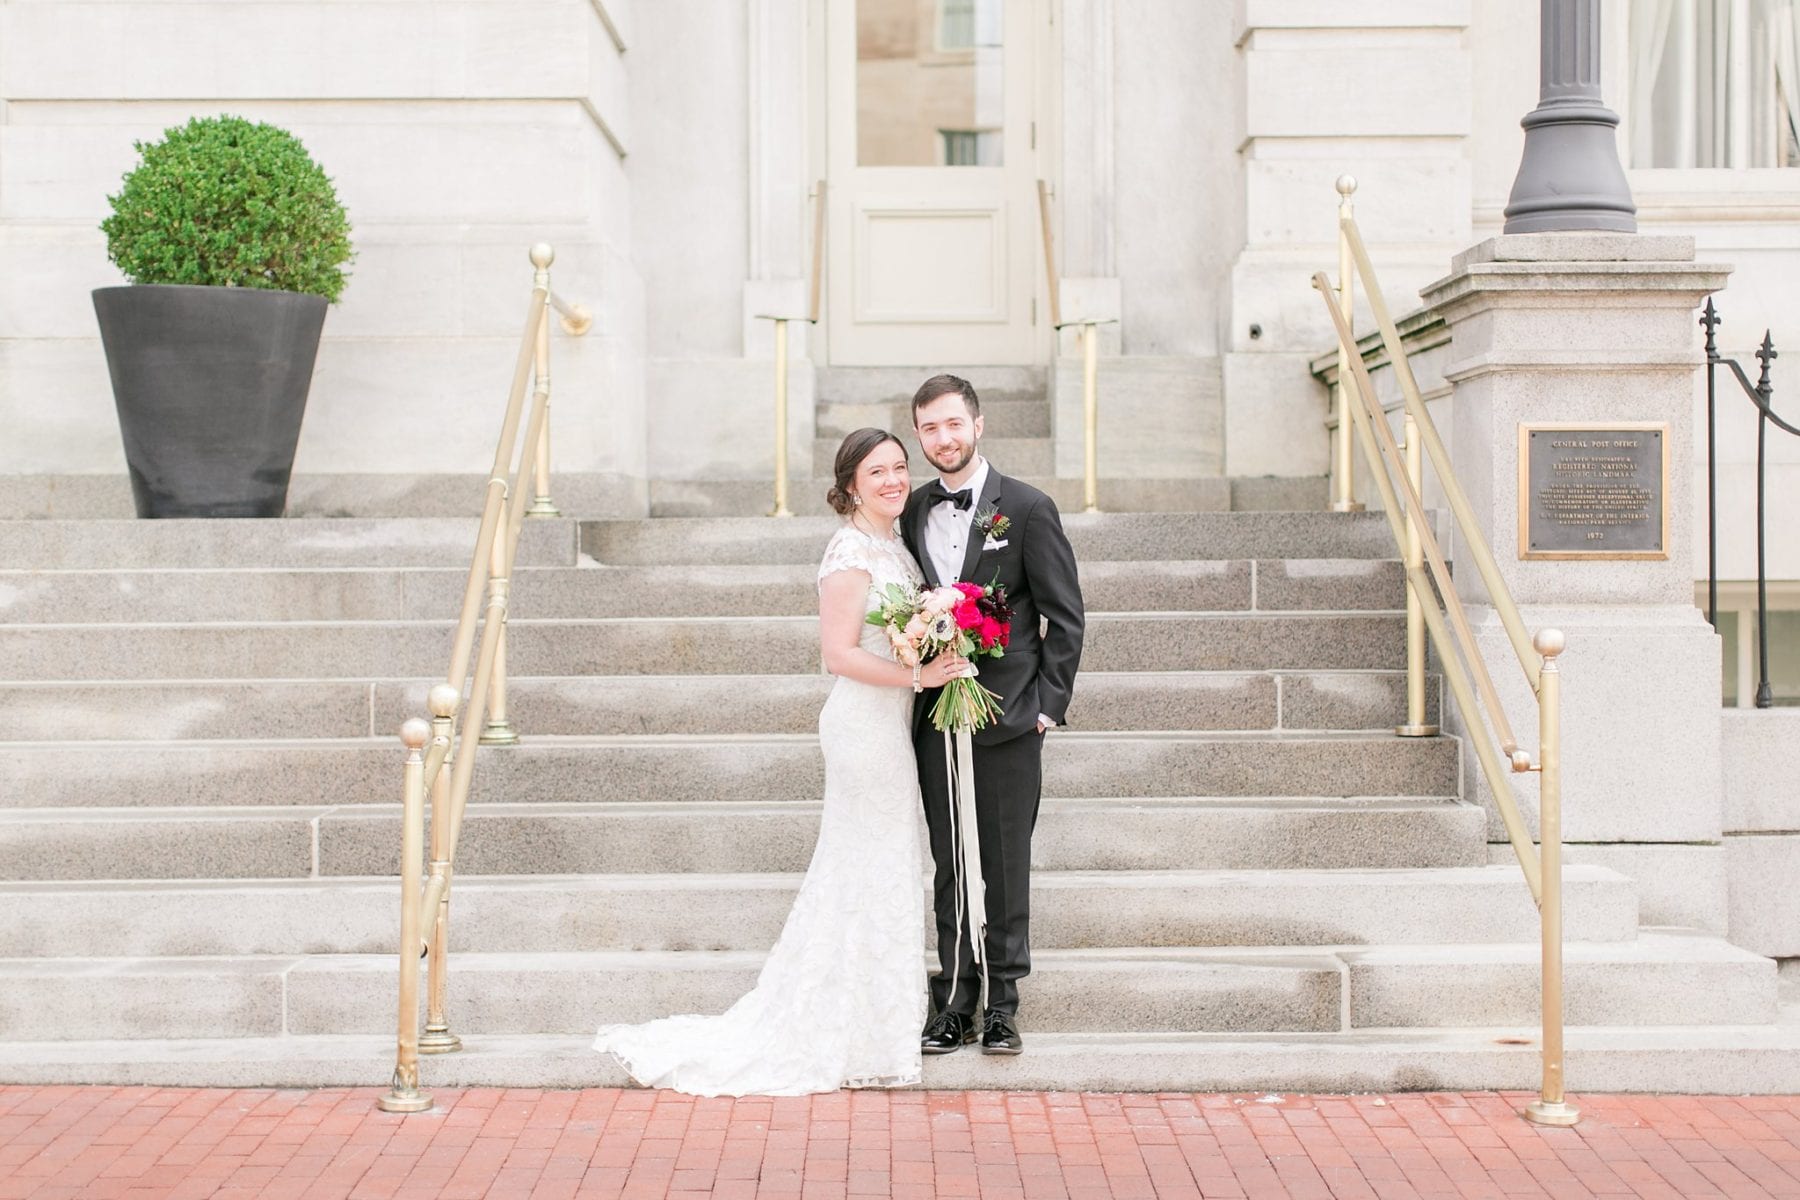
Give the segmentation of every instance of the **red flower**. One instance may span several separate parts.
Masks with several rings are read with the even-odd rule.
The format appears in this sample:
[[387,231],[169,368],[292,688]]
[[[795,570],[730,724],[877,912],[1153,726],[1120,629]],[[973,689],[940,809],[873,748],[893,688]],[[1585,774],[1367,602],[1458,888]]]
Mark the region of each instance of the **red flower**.
[[954,585],[970,601],[981,599],[986,593],[985,589],[970,582],[959,582]]
[[983,649],[991,649],[997,644],[1004,645],[1009,635],[1008,627],[991,618],[984,618],[981,628],[980,635]]
[[959,605],[953,610],[955,619],[960,629],[968,630],[978,628],[983,622],[983,617],[977,604],[971,600]]

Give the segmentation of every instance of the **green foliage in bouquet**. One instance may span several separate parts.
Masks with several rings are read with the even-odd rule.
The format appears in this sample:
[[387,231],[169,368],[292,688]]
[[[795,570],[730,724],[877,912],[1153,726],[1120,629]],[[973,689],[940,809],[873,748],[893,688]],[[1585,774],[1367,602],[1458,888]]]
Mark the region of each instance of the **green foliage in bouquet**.
[[243,287],[309,293],[336,302],[346,282],[345,266],[352,257],[349,220],[330,180],[295,136],[277,127],[232,116],[194,117],[186,125],[167,129],[162,141],[134,143],[142,161],[124,177],[120,193],[109,198],[113,213],[102,222],[110,258],[133,283]]

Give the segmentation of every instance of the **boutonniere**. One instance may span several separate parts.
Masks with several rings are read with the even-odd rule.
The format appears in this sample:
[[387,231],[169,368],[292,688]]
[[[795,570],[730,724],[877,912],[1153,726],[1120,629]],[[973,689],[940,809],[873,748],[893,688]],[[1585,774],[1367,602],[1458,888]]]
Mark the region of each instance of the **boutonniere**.
[[996,540],[1005,536],[1010,528],[1010,519],[1000,512],[997,505],[977,511],[972,527],[987,540]]

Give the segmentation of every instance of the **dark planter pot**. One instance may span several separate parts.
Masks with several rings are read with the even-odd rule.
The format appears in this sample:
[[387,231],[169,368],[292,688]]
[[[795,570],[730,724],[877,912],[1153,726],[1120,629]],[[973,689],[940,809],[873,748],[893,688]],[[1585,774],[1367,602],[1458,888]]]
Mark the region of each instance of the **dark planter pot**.
[[289,481],[327,304],[322,297],[291,292],[219,287],[140,285],[97,289],[92,294],[110,373],[138,515],[147,518],[206,517],[280,517],[284,512]]

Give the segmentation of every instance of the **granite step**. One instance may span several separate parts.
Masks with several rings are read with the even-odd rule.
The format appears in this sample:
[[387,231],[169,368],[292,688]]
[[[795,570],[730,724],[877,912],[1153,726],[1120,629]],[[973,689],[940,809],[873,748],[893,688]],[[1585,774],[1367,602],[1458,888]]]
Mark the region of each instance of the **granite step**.
[[[982,438],[981,452],[1010,475],[1026,477],[1051,475],[1055,473],[1053,440],[1048,436],[1024,437],[999,437],[990,435]],[[811,473],[814,478],[829,480],[833,477],[836,457],[842,441],[841,436],[816,437],[814,441]],[[925,463],[915,444],[908,444],[912,465],[922,478],[928,478],[932,469]]]
[[[100,681],[0,684],[0,741],[149,741],[292,737],[346,738],[392,734],[410,717],[425,715],[429,680],[338,680]],[[1082,672],[1073,716],[1084,732],[1289,730],[1318,731],[1391,729],[1405,720],[1405,675],[1396,671],[1158,672]],[[509,682],[509,713],[521,735],[803,734],[817,729],[818,713],[836,680],[828,675],[780,676],[513,676]],[[1428,720],[1437,721],[1438,682],[1428,677]]]
[[[1404,722],[1406,677],[1401,671],[1174,671],[1112,672],[1083,670],[1078,677],[1072,729],[1085,733],[1173,731],[1326,731],[1389,730]],[[820,708],[836,681],[831,676],[785,676],[515,677],[509,685],[509,713],[523,735],[604,735],[814,732]],[[373,733],[395,732],[406,718],[425,713],[427,683],[378,683],[373,690]],[[1434,675],[1427,680],[1427,717],[1437,721],[1439,683]],[[9,711],[7,690],[0,685],[0,719]],[[248,728],[243,736],[262,736],[271,727]],[[756,696],[754,706],[742,703],[747,694]]]
[[[1029,982],[1021,988],[1020,1025],[1034,1036],[1047,1033],[1340,1033],[1347,1010],[1356,1029],[1517,1026],[1534,1023],[1540,998],[1535,946],[1501,945],[1415,947],[1386,953],[1430,960],[1455,986],[1418,995],[1408,966],[1387,967],[1350,948],[1302,947],[1265,951],[1205,948],[1044,950],[1035,954]],[[124,1013],[145,1039],[381,1034],[393,1026],[394,958],[390,955],[0,960],[0,1043],[100,1038],[115,1031]],[[754,985],[766,954],[755,951],[472,952],[453,956],[449,1011],[452,1028],[465,1037],[533,1033],[575,1034],[675,1013],[722,1011]],[[1741,1026],[1773,1023],[1778,1014],[1773,963],[1709,936],[1651,934],[1629,941],[1569,944],[1565,956],[1568,1026]],[[1407,1021],[1385,1026],[1354,1021],[1358,1013],[1395,1013],[1394,992],[1407,993]]]
[[[1347,1011],[1353,1028],[1515,1026],[1536,1022],[1541,1002],[1539,947],[1535,944],[1404,946],[1372,952],[1343,947],[1104,949],[1039,951],[1021,995],[1020,1022],[1030,1031],[1337,1032]],[[571,980],[566,956],[465,956],[458,961],[456,1020],[471,1032],[583,1032],[601,1023],[639,1021],[674,1012],[720,1012],[753,984],[763,956],[754,952],[612,954]],[[1565,949],[1565,1023],[1570,1026],[1751,1025],[1775,1022],[1779,1013],[1774,963],[1712,935],[1651,930],[1630,941],[1570,943]],[[290,977],[290,1033],[381,1032],[392,1019],[392,957],[312,958]],[[478,962],[500,976],[485,1005],[474,980]],[[1419,971],[1427,966],[1445,986],[1418,994]],[[361,993],[357,1015],[331,1006]],[[732,972],[729,982],[712,977],[713,964]],[[607,1008],[595,1022],[591,1007],[600,996]],[[610,989],[595,976],[612,969]],[[620,959],[641,960],[630,974]],[[1406,1018],[1371,1022],[1360,1016]]]
[[[1485,815],[1477,808],[1443,800],[1361,802],[1168,798],[1151,800],[1045,800],[1033,838],[1032,865],[1037,870],[1417,868],[1478,865],[1488,862]],[[0,809],[0,881],[63,880],[298,878],[398,874],[401,827],[397,812],[356,806]],[[815,799],[769,802],[492,804],[470,807],[458,845],[458,870],[481,875],[804,872],[817,841],[821,808]],[[921,822],[921,860],[929,859]]]
[[[0,520],[0,561],[9,570],[42,570],[270,567],[347,567],[466,566],[475,550],[478,518],[424,518],[288,520],[276,519],[136,520]],[[526,566],[575,565],[577,522],[568,519],[528,520],[522,530],[517,562]]]
[[[397,801],[403,752],[396,738],[269,741],[13,743],[0,759],[0,808],[130,807],[391,804]],[[1056,798],[1223,796],[1381,796],[1431,798],[1457,794],[1459,743],[1452,738],[1401,739],[1381,734],[1099,734],[1064,730],[1047,739],[1044,756],[1044,795]],[[534,737],[517,746],[480,749],[471,803],[586,803],[629,800],[672,802],[756,800],[774,796],[818,797],[823,791],[823,764],[815,735],[748,735],[737,737]]]
[[[395,963],[391,954],[362,956],[0,961],[0,1042],[105,1037],[128,1012],[133,1028],[146,1038],[255,1037],[282,1034],[374,1034],[393,1027]],[[1156,1030],[1327,1031],[1341,1025],[1340,964],[1328,957],[1240,956],[1201,952],[1043,952],[1035,957],[1029,997],[1019,1018],[1037,1030]],[[454,1019],[463,1034],[570,1033],[681,1012],[721,1011],[753,985],[765,956],[762,952],[625,952],[460,954],[454,962]]]
[[[917,462],[918,448],[914,439],[909,396],[898,400],[866,402],[820,402],[815,408],[815,429],[820,439],[836,441],[861,428],[885,429],[903,437]],[[985,439],[1049,438],[1052,434],[1051,408],[1047,398],[1007,399],[990,399],[984,396],[980,404]]]
[[[1536,944],[1537,912],[1516,865],[1401,870],[1163,871],[1035,872],[1031,919],[1034,950],[1131,947],[1258,947],[1426,945],[1493,942]],[[0,958],[393,953],[399,900],[391,877],[276,881],[0,882]],[[452,922],[454,953],[628,950],[767,950],[778,937],[800,881],[796,874],[457,877]],[[1631,880],[1605,867],[1565,866],[1566,934],[1568,941],[1629,941],[1639,936],[1637,899]]]
[[[1565,944],[1565,1021],[1571,1025],[1668,1025],[1762,1024],[1779,1019],[1776,963],[1708,933],[1691,930],[1645,928],[1635,941]],[[1339,954],[1347,969],[1349,1023],[1354,1027],[1451,1026],[1477,1027],[1525,1023],[1536,1018],[1541,996],[1541,946],[1531,943],[1452,946],[1383,946],[1348,949]]]
[[[181,623],[449,619],[460,610],[467,568],[329,569],[0,571],[0,624]],[[1399,561],[1374,559],[1269,559],[1150,562],[1085,561],[1079,568],[1087,611],[1393,611],[1404,606],[1404,577]],[[510,612],[518,619],[578,619],[598,617],[720,617],[811,615],[818,610],[815,564],[528,568],[514,573]]]
[[[925,1059],[921,1089],[1095,1092],[1356,1093],[1410,1091],[1499,1091],[1536,1094],[1542,1065],[1535,1023],[1495,1029],[1437,1028],[1358,1030],[1348,1033],[1031,1033],[1028,1053],[1009,1058],[963,1053]],[[85,1040],[0,1043],[0,1075],[20,1085],[85,1084],[100,1079],[120,1085],[258,1088],[386,1087],[395,1049],[392,1034],[212,1039]],[[1570,1027],[1565,1056],[1569,1086],[1579,1092],[1789,1094],[1800,1075],[1800,1006],[1774,1024]],[[631,1086],[622,1068],[591,1052],[591,1032],[570,1035],[489,1035],[470,1038],[461,1053],[429,1058],[421,1066],[423,1090],[471,1087],[572,1088]]]
[[817,367],[815,377],[815,393],[821,404],[838,403],[908,405],[920,385],[931,375],[940,371],[966,378],[974,385],[984,412],[990,404],[1002,402],[1047,402],[1048,370],[1041,366],[988,366],[975,365],[925,369],[912,367]]
[[[455,626],[451,621],[284,622],[132,625],[0,625],[0,679],[77,681],[224,678],[433,678],[447,666]],[[1081,667],[1089,671],[1221,670],[1258,671],[1289,669],[1358,670],[1404,668],[1404,618],[1397,613],[1095,613],[1086,622]],[[735,618],[602,618],[586,620],[511,619],[507,631],[509,672],[520,675],[761,674],[818,673],[821,665],[815,616]]]
[[[1378,513],[1285,512],[1125,512],[1090,514],[1065,510],[1063,522],[1078,562],[1304,558],[1308,559],[1395,558],[1396,548],[1384,517]],[[836,517],[796,517],[785,520],[685,519],[671,517],[639,521],[582,521],[581,551],[597,562],[614,565],[817,563],[826,540],[837,527]]]
[[[649,487],[649,515],[655,519],[692,519],[725,520],[769,515],[773,501],[772,480],[705,480],[653,480]],[[1225,513],[1233,509],[1233,484],[1223,476],[1179,479],[1103,479],[1099,485],[1102,509],[1108,514],[1147,513]],[[825,498],[832,484],[829,477],[791,476],[788,503],[797,520],[829,518],[832,514]],[[1084,511],[1085,483],[1081,478],[1029,476],[1023,480],[1051,497],[1064,514]],[[1323,504],[1293,503],[1281,506],[1317,510]]]
[[[1269,512],[1317,512],[1327,507],[1328,481],[1322,476],[1221,477],[1210,476],[1183,479],[1102,477],[1098,482],[1099,504],[1106,514]],[[707,480],[654,480],[649,485],[650,515],[655,518],[731,519],[766,515],[773,505],[771,480]],[[830,485],[829,478],[790,478],[789,509],[802,518],[824,518],[830,511],[824,499]],[[1085,505],[1085,481],[1077,477],[1026,476],[1024,481],[1049,495],[1064,514],[1082,512]]]

